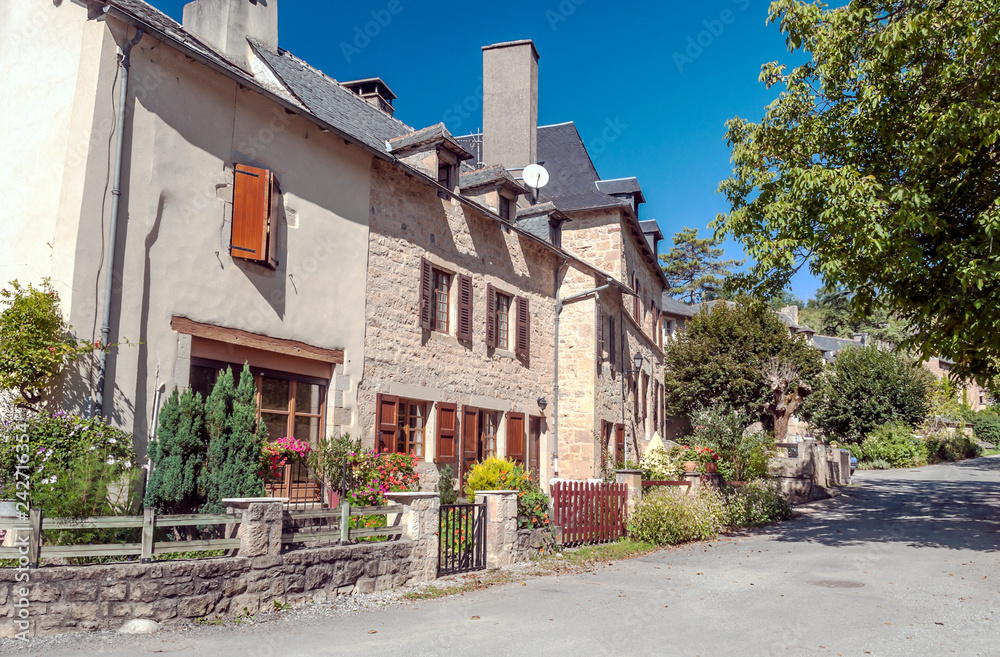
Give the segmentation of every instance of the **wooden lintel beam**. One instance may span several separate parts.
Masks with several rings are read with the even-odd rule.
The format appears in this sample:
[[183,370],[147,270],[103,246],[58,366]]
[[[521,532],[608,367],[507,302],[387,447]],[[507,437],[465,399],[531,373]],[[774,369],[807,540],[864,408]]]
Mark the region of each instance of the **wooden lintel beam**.
[[344,364],[344,350],[317,347],[293,340],[283,339],[256,334],[238,329],[229,328],[198,322],[182,317],[174,316],[171,320],[171,330],[197,337],[293,356],[335,364]]

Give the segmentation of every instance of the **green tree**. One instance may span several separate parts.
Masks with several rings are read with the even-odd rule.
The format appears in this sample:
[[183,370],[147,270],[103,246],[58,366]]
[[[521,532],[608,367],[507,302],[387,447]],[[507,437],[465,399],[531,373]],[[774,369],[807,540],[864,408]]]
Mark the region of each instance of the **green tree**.
[[234,377],[230,367],[221,373],[205,404],[206,426],[209,436],[206,464],[202,476],[206,500],[204,510],[210,513],[224,511],[223,498],[262,497],[265,492],[261,469],[261,450],[267,439],[267,431],[263,422],[257,418],[256,388],[249,366],[245,364],[238,385],[234,385]]
[[859,319],[851,310],[852,293],[844,288],[839,289],[826,285],[819,289],[813,306],[800,313],[801,318],[812,322],[811,326],[820,334],[846,338],[850,338],[856,334],[863,334],[871,341],[879,342],[895,348],[908,337],[910,330],[906,323],[897,319],[883,309],[874,310],[866,319]]
[[703,407],[715,406],[743,412],[753,421],[761,420],[772,426],[777,418],[766,406],[774,401],[774,393],[766,375],[769,364],[776,358],[795,372],[784,384],[787,388],[798,390],[801,384],[811,388],[822,368],[821,356],[801,337],[791,337],[787,328],[765,304],[744,299],[741,303],[716,302],[710,308],[696,314],[665,348],[665,390],[668,413],[689,420],[695,411]]
[[736,281],[740,287],[765,296],[785,287],[791,275],[805,264],[829,285],[854,291],[848,306],[859,319],[883,309],[912,328],[902,346],[919,347],[924,356],[941,355],[955,361],[955,374],[989,384],[1000,372],[1000,265],[994,241],[1000,226],[1000,94],[997,48],[1000,26],[995,3],[972,0],[855,0],[837,9],[801,0],[778,0],[770,6],[770,21],[779,23],[790,49],[808,54],[809,61],[789,71],[776,61],[763,65],[760,79],[769,87],[784,87],[759,124],[736,117],[727,122],[727,138],[732,149],[733,175],[720,184],[733,209],[713,222],[717,236],[740,240],[754,264]]
[[731,275],[733,268],[742,265],[742,261],[732,260],[721,261],[724,250],[720,245],[721,241],[712,237],[698,238],[698,229],[684,228],[673,236],[673,246],[668,253],[659,255],[661,266],[670,284],[669,294],[690,303],[695,303],[716,298],[723,286],[726,278]]
[[145,493],[144,505],[161,513],[195,513],[204,502],[198,490],[207,451],[207,439],[204,404],[201,395],[190,390],[181,394],[175,389],[160,412],[156,437],[150,444],[148,450],[151,466]]
[[16,280],[9,282],[9,287],[0,290],[0,379],[0,389],[13,391],[13,403],[20,408],[34,409],[42,400],[47,387],[68,363],[100,346],[71,336],[71,327],[64,319],[59,306],[59,297],[47,278],[38,286],[23,286]]
[[802,416],[828,438],[850,443],[859,443],[878,426],[893,422],[903,422],[913,429],[926,415],[928,410],[928,394],[932,375],[905,356],[873,346],[847,348],[840,351],[834,363],[826,369],[814,392],[805,402],[801,412]]

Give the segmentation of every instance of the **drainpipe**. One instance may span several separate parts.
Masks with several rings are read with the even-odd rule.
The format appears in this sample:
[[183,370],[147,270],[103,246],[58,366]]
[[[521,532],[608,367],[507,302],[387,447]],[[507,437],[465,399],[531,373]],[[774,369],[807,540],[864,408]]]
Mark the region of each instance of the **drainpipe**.
[[[565,303],[572,302],[593,295],[612,286],[610,277],[606,284],[562,299],[556,298],[554,326],[555,352],[554,362],[555,366],[555,375],[553,409],[553,444],[552,448],[553,470],[553,476],[558,478],[558,428],[559,416],[558,411],[559,403],[559,337],[560,315]],[[556,277],[561,269],[561,266],[557,270]]]
[[130,62],[130,54],[133,47],[138,44],[143,35],[142,29],[137,29],[135,36],[123,48],[121,59],[122,68],[118,108],[116,147],[111,207],[109,241],[105,275],[105,285],[101,331],[101,348],[98,369],[98,378],[92,416],[100,416],[104,414],[104,394],[107,360],[107,346],[110,335],[110,328],[117,227],[119,214],[121,190],[122,165],[124,145],[124,127],[126,116]]

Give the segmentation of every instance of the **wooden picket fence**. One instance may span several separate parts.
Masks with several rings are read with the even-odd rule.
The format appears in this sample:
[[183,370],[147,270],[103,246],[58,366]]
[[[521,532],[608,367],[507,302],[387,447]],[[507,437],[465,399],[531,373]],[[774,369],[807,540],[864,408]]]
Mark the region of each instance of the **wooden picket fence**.
[[562,545],[571,545],[610,542],[619,539],[626,533],[627,486],[624,484],[614,484],[579,482],[555,482],[551,488],[554,524],[561,528]]

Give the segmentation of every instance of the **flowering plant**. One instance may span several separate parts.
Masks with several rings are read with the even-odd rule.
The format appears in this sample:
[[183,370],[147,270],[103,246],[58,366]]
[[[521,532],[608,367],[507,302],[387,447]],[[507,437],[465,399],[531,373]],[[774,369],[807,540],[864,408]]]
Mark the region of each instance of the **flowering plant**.
[[411,491],[419,488],[419,476],[415,470],[419,459],[416,455],[384,452],[380,453],[373,451],[348,454],[348,466],[352,472],[356,486],[350,493],[351,504],[365,506],[377,506],[386,504],[385,493]]
[[277,477],[284,466],[293,461],[305,461],[311,450],[311,446],[307,441],[299,440],[292,436],[286,436],[274,441],[263,444],[261,457],[263,470],[272,478]]
[[693,461],[700,464],[715,462],[719,460],[719,454],[708,447],[681,445],[681,458],[686,461]]

